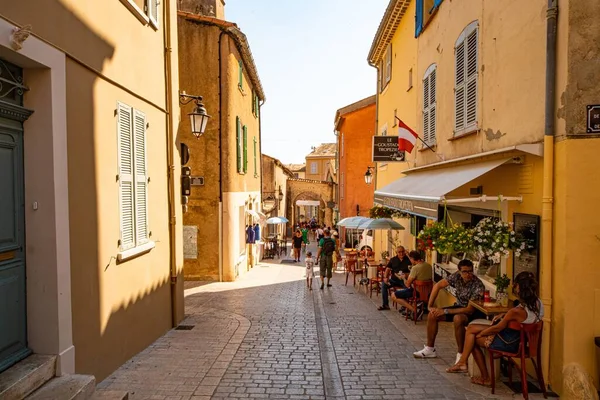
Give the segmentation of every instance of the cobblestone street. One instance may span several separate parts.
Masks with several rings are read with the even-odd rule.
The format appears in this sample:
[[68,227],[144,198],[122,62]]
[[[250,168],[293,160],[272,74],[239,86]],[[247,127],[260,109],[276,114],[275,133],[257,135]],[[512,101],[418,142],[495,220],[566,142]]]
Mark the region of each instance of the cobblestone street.
[[471,385],[466,375],[453,375],[443,372],[455,355],[455,345],[449,324],[442,324],[437,345],[441,358],[424,360],[414,359],[412,353],[423,346],[425,322],[414,323],[405,320],[394,310],[378,313],[375,306],[382,300],[374,294],[371,300],[360,287],[344,286],[344,274],[334,274],[333,287],[320,291],[317,278],[312,293],[306,289],[303,266],[296,264],[280,264],[276,262],[262,263],[234,283],[186,284],[186,318],[178,330],[172,330],[129,361],[99,385],[98,390],[128,390],[132,399],[193,399],[198,400],[240,398],[277,399],[462,399],[513,398],[512,392],[500,383],[496,397],[490,396],[490,389]]

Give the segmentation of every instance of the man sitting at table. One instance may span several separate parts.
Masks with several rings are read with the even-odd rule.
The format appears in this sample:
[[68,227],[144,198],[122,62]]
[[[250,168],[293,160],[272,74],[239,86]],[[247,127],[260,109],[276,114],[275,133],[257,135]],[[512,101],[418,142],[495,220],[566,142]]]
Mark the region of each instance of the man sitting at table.
[[[429,311],[427,323],[427,343],[422,350],[413,353],[415,358],[436,358],[435,341],[438,330],[438,325],[439,321],[453,322],[455,337],[458,349],[456,361],[460,359],[463,350],[465,338],[465,329],[469,322],[475,319],[485,317],[482,313],[476,310],[473,306],[469,304],[469,300],[479,300],[483,298],[485,288],[483,283],[478,277],[473,274],[473,264],[470,260],[464,259],[458,263],[458,271],[446,278],[441,280],[434,285],[428,304]],[[441,308],[435,308],[434,304],[440,290],[449,286],[455,290],[456,303],[453,306]]]
[[389,296],[388,289],[391,287],[398,287],[403,288],[404,286],[403,280],[409,272],[409,267],[411,263],[410,259],[407,257],[405,248],[402,246],[398,246],[396,252],[397,255],[391,258],[385,269],[383,280],[381,283],[381,289],[383,304],[377,308],[380,310],[389,310]]
[[411,304],[406,300],[413,297],[414,291],[412,284],[415,280],[420,281],[432,281],[432,266],[428,263],[424,261],[419,251],[411,251],[408,256],[413,266],[410,271],[408,278],[404,283],[406,287],[399,290],[392,294],[392,301],[404,307],[407,311],[410,310],[415,313],[418,320],[423,315],[424,309],[424,305],[421,301],[417,304]]

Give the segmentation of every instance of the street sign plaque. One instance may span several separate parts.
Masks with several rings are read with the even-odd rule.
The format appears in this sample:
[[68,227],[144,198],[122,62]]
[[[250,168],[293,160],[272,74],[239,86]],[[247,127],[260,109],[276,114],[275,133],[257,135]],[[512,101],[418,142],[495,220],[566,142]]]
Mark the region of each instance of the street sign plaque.
[[587,105],[587,133],[600,133],[600,105]]
[[372,160],[375,162],[401,162],[405,161],[405,152],[399,150],[398,141],[398,136],[374,136],[373,139],[372,156],[373,154]]

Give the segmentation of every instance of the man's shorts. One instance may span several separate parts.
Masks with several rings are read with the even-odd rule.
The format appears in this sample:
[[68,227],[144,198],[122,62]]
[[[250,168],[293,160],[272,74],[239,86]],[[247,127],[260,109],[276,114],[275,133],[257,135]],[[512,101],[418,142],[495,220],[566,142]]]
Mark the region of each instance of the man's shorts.
[[323,277],[331,278],[332,276],[332,272],[333,262],[332,255],[327,256],[327,255],[320,257],[320,276]]
[[407,288],[406,288],[395,291],[395,297],[398,299],[408,299],[413,298],[413,290],[415,290],[411,287]]
[[[468,323],[476,319],[486,318],[485,314],[478,310],[476,310],[470,315],[466,315],[468,319]],[[447,322],[453,322],[455,314],[446,314],[448,315],[444,315],[446,323]],[[463,308],[463,307],[459,305],[455,305],[447,307],[443,307],[443,309],[448,309]]]

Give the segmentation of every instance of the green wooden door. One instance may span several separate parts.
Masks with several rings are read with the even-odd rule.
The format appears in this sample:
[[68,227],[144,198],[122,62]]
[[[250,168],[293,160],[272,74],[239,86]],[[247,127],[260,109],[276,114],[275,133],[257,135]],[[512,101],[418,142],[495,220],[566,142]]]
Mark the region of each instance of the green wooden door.
[[25,237],[24,214],[23,142],[23,131],[21,122],[0,118],[0,372],[30,354],[27,344],[26,323],[26,292],[24,241]]

